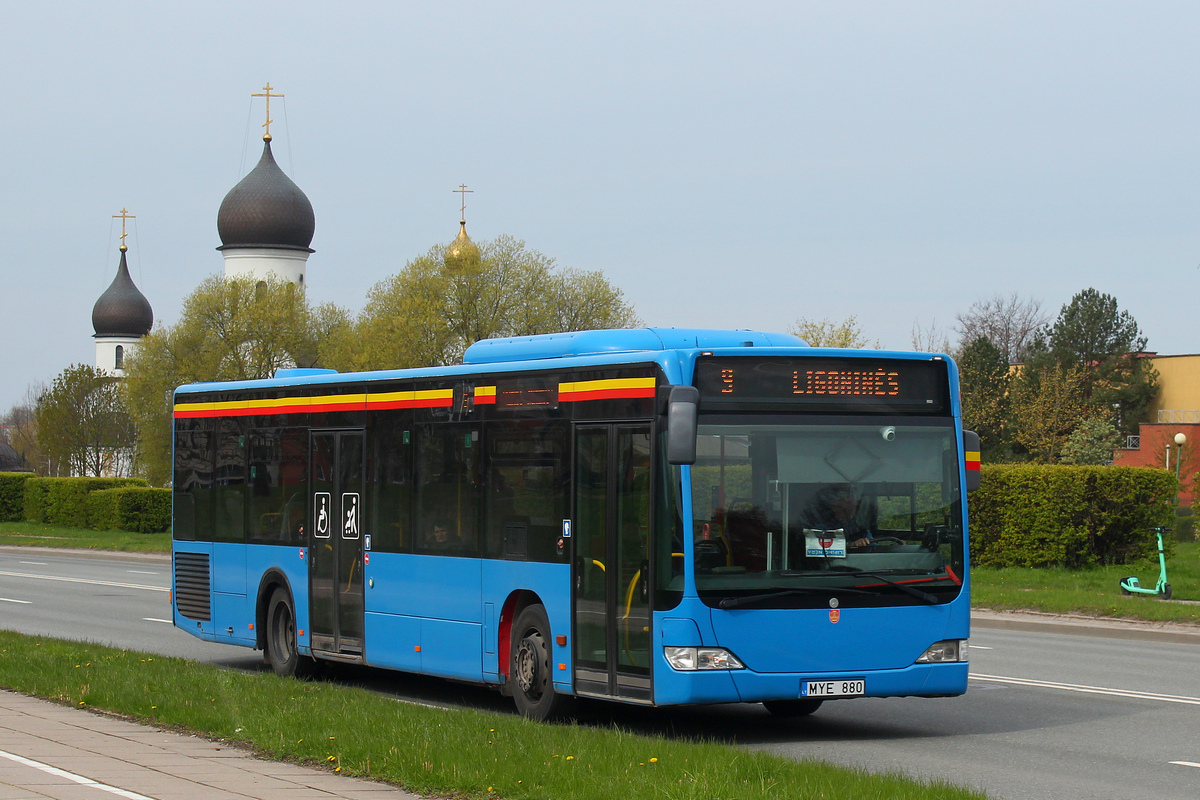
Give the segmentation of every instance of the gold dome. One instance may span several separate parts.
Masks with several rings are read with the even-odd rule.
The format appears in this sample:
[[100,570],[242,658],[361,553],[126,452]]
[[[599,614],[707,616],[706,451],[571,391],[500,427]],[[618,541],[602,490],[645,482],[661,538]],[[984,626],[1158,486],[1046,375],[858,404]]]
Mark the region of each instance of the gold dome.
[[465,220],[460,220],[460,230],[457,236],[447,249],[444,258],[446,266],[453,270],[460,271],[476,269],[481,265],[481,256],[479,248],[474,244],[467,234],[465,228]]

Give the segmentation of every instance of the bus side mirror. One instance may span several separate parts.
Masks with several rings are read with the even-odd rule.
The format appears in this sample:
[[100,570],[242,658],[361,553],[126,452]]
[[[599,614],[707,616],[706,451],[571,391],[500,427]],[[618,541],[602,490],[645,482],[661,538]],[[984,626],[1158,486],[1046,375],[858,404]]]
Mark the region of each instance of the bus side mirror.
[[670,391],[667,412],[667,460],[670,465],[690,465],[695,463],[697,456],[697,417],[699,398],[699,390],[692,386],[673,386]]
[[972,492],[979,488],[981,481],[980,462],[980,437],[975,431],[963,430],[963,449],[965,462],[966,488],[968,492]]

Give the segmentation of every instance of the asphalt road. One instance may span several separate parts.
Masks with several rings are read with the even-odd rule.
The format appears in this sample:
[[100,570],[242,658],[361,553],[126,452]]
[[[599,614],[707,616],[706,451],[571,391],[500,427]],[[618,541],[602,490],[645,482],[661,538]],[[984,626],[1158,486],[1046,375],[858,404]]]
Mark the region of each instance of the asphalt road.
[[[794,758],[813,757],[876,771],[895,771],[977,787],[1006,800],[1151,797],[1160,800],[1200,798],[1200,645],[1114,638],[1091,635],[1016,631],[976,627],[972,639],[971,689],[964,697],[941,699],[903,698],[827,702],[813,717],[787,721],[774,718],[757,705],[713,706],[683,709],[643,709],[591,703],[583,709],[586,722],[654,733],[713,738]],[[22,550],[0,550],[0,626],[22,632],[93,641],[246,669],[262,669],[260,653],[202,642],[169,625],[169,563],[163,559],[69,556]],[[391,693],[402,700],[509,710],[509,703],[490,690],[443,681],[366,669],[342,669],[335,678]]]

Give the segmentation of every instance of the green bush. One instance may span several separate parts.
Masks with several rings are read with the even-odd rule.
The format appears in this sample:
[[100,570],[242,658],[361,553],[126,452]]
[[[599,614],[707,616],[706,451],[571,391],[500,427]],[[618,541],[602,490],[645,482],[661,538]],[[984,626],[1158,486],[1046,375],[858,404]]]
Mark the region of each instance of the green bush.
[[116,488],[96,490],[87,495],[89,527],[99,530],[121,530],[139,533],[154,533],[169,530],[171,518],[171,490],[136,486]]
[[1045,465],[984,465],[981,486],[968,499],[973,563],[985,566],[1057,567],[1077,568],[1109,564],[1123,564],[1157,555],[1157,546],[1152,527],[1172,525],[1177,481],[1167,470],[1145,468]]
[[80,528],[89,528],[87,496],[91,492],[125,486],[146,486],[146,481],[139,479],[121,478],[70,477],[66,478],[30,478],[25,483],[24,510],[26,520],[31,521]]
[[31,473],[12,473],[0,472],[0,521],[21,521],[24,517],[24,488],[26,480],[35,476]]
[[1189,507],[1181,507],[1176,510],[1176,515],[1174,521],[1174,535],[1175,541],[1184,542],[1192,542],[1196,540],[1195,531],[1195,521],[1193,509]]

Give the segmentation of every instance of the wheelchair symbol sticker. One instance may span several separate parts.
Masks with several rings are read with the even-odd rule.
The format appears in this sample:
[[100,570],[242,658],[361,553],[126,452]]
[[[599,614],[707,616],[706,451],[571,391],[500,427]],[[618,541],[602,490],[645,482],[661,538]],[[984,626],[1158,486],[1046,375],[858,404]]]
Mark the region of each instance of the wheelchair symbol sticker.
[[329,492],[319,492],[314,494],[315,508],[315,520],[314,533],[317,538],[329,538],[330,534],[331,496]]

